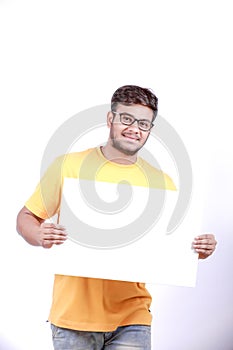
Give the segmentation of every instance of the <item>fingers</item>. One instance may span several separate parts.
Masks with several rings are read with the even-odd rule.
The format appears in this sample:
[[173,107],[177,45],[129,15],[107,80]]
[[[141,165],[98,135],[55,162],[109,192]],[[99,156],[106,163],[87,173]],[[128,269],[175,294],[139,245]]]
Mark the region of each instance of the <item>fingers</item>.
[[65,229],[62,225],[50,223],[45,223],[45,222],[41,224],[39,231],[40,241],[41,245],[45,248],[50,248],[54,244],[59,245],[65,242],[67,238],[67,234]]
[[195,237],[194,242],[193,242],[195,246],[205,249],[211,249],[216,247],[217,241],[215,240],[215,236],[212,234],[205,234]]
[[205,234],[195,237],[194,241],[192,245],[194,249],[198,254],[199,252],[199,258],[204,259],[212,254],[216,248],[217,241],[215,240],[215,236],[212,234]]

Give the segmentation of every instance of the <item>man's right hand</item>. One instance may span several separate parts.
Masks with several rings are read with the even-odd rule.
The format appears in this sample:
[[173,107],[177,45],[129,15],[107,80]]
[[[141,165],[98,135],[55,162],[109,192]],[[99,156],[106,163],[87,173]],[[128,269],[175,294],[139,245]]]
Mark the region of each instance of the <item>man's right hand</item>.
[[20,211],[17,217],[17,230],[20,235],[30,244],[36,246],[41,246],[45,248],[51,248],[54,244],[59,245],[66,241],[67,237],[66,229],[62,226],[58,224],[47,222],[43,219],[37,216],[24,206]]
[[39,231],[39,241],[41,246],[45,248],[51,248],[54,244],[59,245],[65,242],[67,238],[67,234],[65,228],[62,226],[58,224],[50,223],[43,222],[40,226]]

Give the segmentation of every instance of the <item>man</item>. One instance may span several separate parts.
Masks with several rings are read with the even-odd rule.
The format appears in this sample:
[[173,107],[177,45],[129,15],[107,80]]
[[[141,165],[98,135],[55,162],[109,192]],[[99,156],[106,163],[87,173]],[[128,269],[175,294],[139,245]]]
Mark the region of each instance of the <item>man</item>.
[[[156,184],[160,182],[158,172],[136,155],[147,141],[157,113],[157,98],[150,90],[136,86],[128,85],[120,88],[113,94],[111,102],[111,110],[107,115],[107,125],[110,130],[109,137],[106,145],[82,152],[73,153],[64,158],[60,157],[50,166],[34,193],[19,213],[17,220],[17,230],[29,244],[50,248],[55,244],[63,244],[67,238],[65,228],[58,224],[46,223],[46,219],[59,212],[61,194],[64,177],[77,177],[78,170],[84,159],[89,155],[92,161],[101,164],[102,176],[109,174],[125,179],[130,170],[130,176],[137,178],[139,167],[154,174]],[[52,329],[54,350],[103,349],[140,349],[149,350],[151,346],[151,337],[150,333],[151,317],[150,311],[151,297],[144,283],[138,283],[78,277],[55,275],[52,306],[50,312],[49,319]],[[203,260],[214,252],[216,242],[214,236],[210,234],[198,236],[193,243],[193,247]],[[166,189],[174,190],[175,186],[172,181],[167,175],[163,174]]]

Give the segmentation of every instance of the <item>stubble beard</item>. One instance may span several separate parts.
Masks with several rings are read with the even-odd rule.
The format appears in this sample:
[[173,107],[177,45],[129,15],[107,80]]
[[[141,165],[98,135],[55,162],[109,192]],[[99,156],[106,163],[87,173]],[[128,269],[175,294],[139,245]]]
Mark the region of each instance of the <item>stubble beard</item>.
[[121,142],[115,139],[111,139],[112,142],[112,146],[116,149],[122,153],[126,155],[131,156],[135,155],[140,150],[142,146],[139,147],[134,150],[131,150],[123,146],[122,146]]
[[112,145],[112,147],[113,147],[124,154],[128,156],[133,156],[138,153],[139,150],[143,147],[147,140],[147,138],[144,143],[135,149],[133,150],[131,150],[123,145],[122,146],[122,142],[114,137],[114,133],[112,128],[111,127],[110,133],[110,137]]

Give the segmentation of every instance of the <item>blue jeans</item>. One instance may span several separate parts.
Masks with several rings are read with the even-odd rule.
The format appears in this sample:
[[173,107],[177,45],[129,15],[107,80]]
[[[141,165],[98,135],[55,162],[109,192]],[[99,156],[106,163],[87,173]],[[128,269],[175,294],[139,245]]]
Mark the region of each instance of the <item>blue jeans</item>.
[[109,350],[131,350],[135,349],[140,350],[151,350],[151,327],[142,325],[134,325],[119,327],[113,332],[99,332],[79,331],[62,328],[56,326],[51,324],[52,333],[54,350],[100,350],[104,349]]

